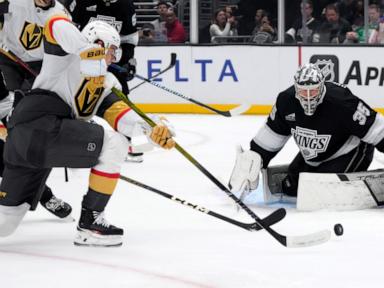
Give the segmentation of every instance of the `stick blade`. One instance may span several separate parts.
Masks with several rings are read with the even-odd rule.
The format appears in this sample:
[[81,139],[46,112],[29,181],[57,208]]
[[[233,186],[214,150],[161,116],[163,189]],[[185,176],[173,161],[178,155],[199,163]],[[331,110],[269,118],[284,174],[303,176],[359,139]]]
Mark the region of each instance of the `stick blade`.
[[286,240],[286,246],[289,248],[293,248],[308,247],[318,245],[326,242],[330,240],[331,236],[331,231],[327,230],[322,230],[322,231],[300,236],[288,236]]
[[242,104],[230,110],[229,113],[232,117],[233,116],[239,115],[247,111],[251,106],[251,104],[245,103],[243,104]]
[[173,52],[171,54],[171,60],[170,65],[171,67],[175,65],[176,63],[177,58],[177,54]]

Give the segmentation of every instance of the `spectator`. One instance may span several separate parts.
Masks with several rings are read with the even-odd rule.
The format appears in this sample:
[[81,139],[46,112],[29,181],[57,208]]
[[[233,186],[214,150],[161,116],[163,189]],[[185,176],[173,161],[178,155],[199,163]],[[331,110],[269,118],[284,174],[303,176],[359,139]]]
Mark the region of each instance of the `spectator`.
[[160,0],[157,4],[156,8],[159,15],[159,18],[151,22],[150,22],[154,27],[154,32],[157,38],[156,42],[167,42],[167,30],[165,26],[165,20],[168,10],[169,9],[173,8],[172,3],[171,3],[167,1]]
[[339,7],[340,16],[347,20],[352,26],[355,25],[359,26],[363,25],[364,19],[364,5],[362,0],[341,0],[337,3],[338,9]]
[[155,39],[155,30],[153,24],[149,23],[144,23],[146,24],[143,24],[142,28],[139,32],[139,44],[151,44],[157,42]]
[[[311,43],[313,39],[313,35],[317,30],[321,23],[313,17],[313,3],[311,0],[307,0],[304,4],[303,1],[300,6],[301,8],[302,16],[295,21],[290,29],[286,33],[286,42],[298,42]],[[303,17],[305,22],[305,27],[303,30]]]
[[234,20],[232,24],[231,22],[231,30],[235,30],[236,29],[237,31],[237,26],[238,24],[236,20],[236,18],[234,14],[234,10],[236,7],[228,5],[224,7],[224,9],[227,19],[229,19],[233,17]]
[[179,20],[178,20],[174,11],[171,7],[167,12],[165,20],[165,24],[167,31],[167,35],[168,43],[184,43],[186,39],[186,35],[185,30],[183,26]]
[[318,32],[313,35],[313,42],[330,43],[343,43],[346,38],[346,33],[353,30],[349,22],[343,18],[340,17],[338,7],[334,4],[328,4],[325,9],[325,20],[320,26]]
[[[370,4],[368,10],[368,43],[372,44],[379,43],[378,32],[379,32],[380,16],[380,7],[375,4]],[[345,43],[367,43],[366,38],[364,25],[355,28],[354,31],[349,31],[346,35],[346,39]]]
[[266,12],[262,10],[260,25],[256,26],[252,34],[251,42],[257,43],[258,44],[267,43],[271,43],[275,40],[277,35],[276,30],[277,32],[276,28],[274,28],[270,19],[269,13]]
[[236,29],[232,29],[232,24],[233,24],[235,20],[234,16],[227,18],[225,10],[221,9],[219,9],[214,13],[214,17],[213,22],[210,27],[211,42],[214,43],[223,42],[227,42],[228,38],[223,41],[217,40],[219,39],[215,39],[212,37],[219,36],[237,36],[237,31]]

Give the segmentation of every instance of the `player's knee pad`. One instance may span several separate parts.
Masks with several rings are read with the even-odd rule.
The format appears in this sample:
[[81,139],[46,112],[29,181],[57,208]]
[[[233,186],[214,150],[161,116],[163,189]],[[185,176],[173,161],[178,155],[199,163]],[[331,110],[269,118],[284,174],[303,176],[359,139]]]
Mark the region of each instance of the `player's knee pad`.
[[6,206],[0,205],[0,237],[3,237],[11,235],[16,229],[28,210],[29,210],[30,206],[28,203],[24,203],[18,206]]
[[129,143],[125,136],[121,134],[114,131],[109,130],[105,130],[103,147],[99,157],[99,162],[95,168],[102,171],[119,172],[122,164],[123,163],[128,150]]

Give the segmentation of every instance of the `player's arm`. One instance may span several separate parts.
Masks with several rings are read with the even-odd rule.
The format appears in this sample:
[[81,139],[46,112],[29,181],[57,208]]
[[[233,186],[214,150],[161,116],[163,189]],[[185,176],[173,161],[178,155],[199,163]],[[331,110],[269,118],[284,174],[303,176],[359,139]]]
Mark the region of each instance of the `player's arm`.
[[367,104],[361,99],[352,94],[352,92],[347,88],[345,88],[344,93],[345,103],[346,117],[344,117],[345,125],[346,129],[349,129],[352,135],[354,135],[360,138],[367,143],[373,144],[379,151],[384,152],[384,117],[379,113],[375,111]]
[[81,58],[80,65],[80,71],[85,76],[94,77],[106,75],[107,67],[105,59],[105,49],[97,44],[90,44],[85,37],[71,21],[69,17],[63,13],[59,15],[56,15],[47,20],[44,30],[44,53],[51,54],[58,56],[64,56],[68,54],[76,54]]
[[282,148],[290,137],[290,130],[283,117],[280,116],[279,106],[281,108],[281,100],[278,99],[271,112],[267,120],[259,130],[255,137],[252,140],[250,144],[250,150],[246,150],[238,149],[236,161],[229,182],[229,187],[233,192],[242,191],[246,188],[252,190],[257,189],[260,170],[267,167],[270,161]]
[[175,146],[175,142],[172,138],[175,134],[170,124],[163,119],[153,119],[157,124],[155,127],[151,128],[124,102],[116,95],[112,92],[110,92],[110,87],[115,87],[118,89],[122,89],[120,84],[113,74],[108,73],[105,80],[106,90],[107,95],[103,100],[97,111],[97,116],[105,119],[114,130],[128,137],[132,137],[134,131],[138,128],[143,130],[143,131],[153,143],[165,149],[170,149]]

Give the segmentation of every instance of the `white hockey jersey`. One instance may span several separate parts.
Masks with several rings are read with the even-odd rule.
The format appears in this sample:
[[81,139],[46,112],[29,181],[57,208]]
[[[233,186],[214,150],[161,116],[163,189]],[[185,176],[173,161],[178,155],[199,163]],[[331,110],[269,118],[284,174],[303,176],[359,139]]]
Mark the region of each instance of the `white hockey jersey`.
[[[57,15],[50,18],[45,26],[44,45],[44,55],[42,68],[33,85],[33,89],[38,88],[54,92],[70,106],[76,119],[80,119],[87,120],[93,117],[99,109],[100,105],[110,93],[113,86],[121,90],[121,86],[113,74],[105,71],[96,77],[87,77],[81,73],[80,64],[84,52],[91,48],[100,47],[96,44],[90,44],[85,37],[70,21],[65,15]],[[116,130],[130,137],[130,135],[139,117],[134,113],[130,109],[124,102],[115,97],[108,109],[104,112],[103,118]]]
[[1,35],[2,39],[1,40],[8,48],[11,51],[22,60],[25,62],[38,61],[43,58],[43,31],[45,23],[52,15],[59,13],[66,13],[70,17],[67,11],[62,4],[56,1],[53,7],[45,10],[35,6],[34,0],[6,0],[3,2],[9,2],[6,13],[4,13],[4,22]]

